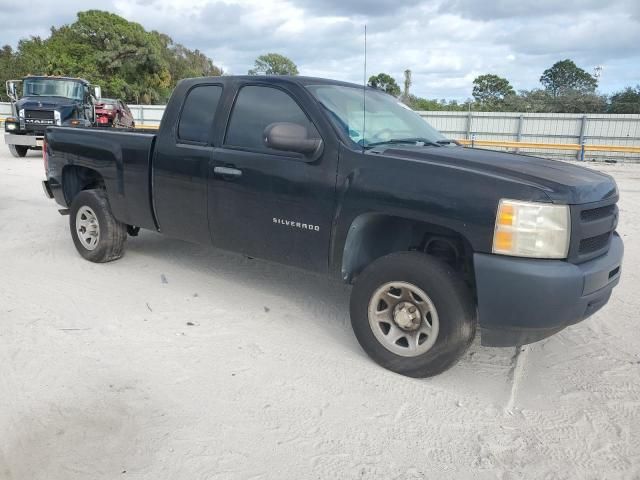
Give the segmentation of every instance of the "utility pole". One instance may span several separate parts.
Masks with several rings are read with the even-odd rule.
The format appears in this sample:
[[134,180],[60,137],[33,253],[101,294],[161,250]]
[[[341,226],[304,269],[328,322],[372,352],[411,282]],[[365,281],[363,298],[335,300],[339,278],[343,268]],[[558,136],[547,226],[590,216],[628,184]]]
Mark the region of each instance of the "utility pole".
[[410,88],[412,84],[412,73],[410,69],[406,69],[404,72],[404,84],[403,99],[406,101],[404,102],[408,101],[410,93]]

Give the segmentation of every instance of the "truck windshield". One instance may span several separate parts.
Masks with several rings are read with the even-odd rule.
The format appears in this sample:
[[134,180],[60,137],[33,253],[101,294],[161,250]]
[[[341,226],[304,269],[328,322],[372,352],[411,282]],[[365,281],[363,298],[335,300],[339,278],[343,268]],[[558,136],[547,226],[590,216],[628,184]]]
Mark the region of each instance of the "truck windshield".
[[83,83],[71,80],[51,79],[25,79],[23,85],[23,96],[53,96],[69,98],[79,100],[83,100]]
[[[449,143],[444,136],[431,126],[416,113],[397,99],[385,93],[370,89],[366,89],[366,100],[363,99],[363,88],[334,85],[312,85],[307,87],[324,108],[328,111],[332,121],[356,144],[362,147],[372,147],[376,145],[405,143],[439,145]],[[366,121],[364,108],[366,104]]]

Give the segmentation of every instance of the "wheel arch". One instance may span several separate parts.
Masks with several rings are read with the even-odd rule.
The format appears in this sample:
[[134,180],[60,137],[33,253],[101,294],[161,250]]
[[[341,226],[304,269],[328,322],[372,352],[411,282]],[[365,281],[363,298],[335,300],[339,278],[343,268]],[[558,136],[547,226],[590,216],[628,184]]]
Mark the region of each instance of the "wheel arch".
[[341,274],[344,281],[351,283],[371,263],[377,259],[391,253],[403,251],[419,251],[436,256],[453,266],[462,273],[469,283],[473,284],[472,259],[473,249],[470,242],[460,233],[448,227],[420,220],[383,213],[363,213],[355,218],[350,225],[342,251]]
[[71,205],[74,199],[81,191],[91,189],[106,189],[104,179],[100,173],[93,169],[87,167],[75,165],[67,165],[63,167],[61,179],[64,197],[67,205]]

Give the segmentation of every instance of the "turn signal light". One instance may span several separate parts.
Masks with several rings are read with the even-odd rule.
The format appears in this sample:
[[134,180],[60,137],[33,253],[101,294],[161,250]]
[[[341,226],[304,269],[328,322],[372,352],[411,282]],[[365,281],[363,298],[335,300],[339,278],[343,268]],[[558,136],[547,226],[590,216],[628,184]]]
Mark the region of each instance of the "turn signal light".
[[496,218],[492,252],[497,254],[536,258],[554,258],[559,259],[567,257],[570,237],[570,211],[568,205],[556,205],[548,203],[531,202],[503,199],[499,203]]

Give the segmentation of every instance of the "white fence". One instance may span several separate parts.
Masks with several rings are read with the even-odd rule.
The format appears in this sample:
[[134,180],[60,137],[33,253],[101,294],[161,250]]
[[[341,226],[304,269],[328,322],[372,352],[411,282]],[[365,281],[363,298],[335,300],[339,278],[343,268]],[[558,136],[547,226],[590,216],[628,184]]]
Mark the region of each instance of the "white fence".
[[[435,112],[417,112],[434,127],[450,138],[472,140],[490,140],[508,142],[528,142],[558,144],[612,145],[630,147],[640,147],[640,114],[553,114],[494,112],[467,112],[433,111]],[[585,152],[585,159],[615,158],[640,160],[640,155],[636,153],[604,152]],[[547,149],[531,149],[519,149],[524,152],[538,153],[544,156],[575,157],[580,154],[571,151]]]
[[4,120],[3,119],[4,117],[12,115],[11,114],[11,108],[10,103],[4,102],[0,102],[0,119]]
[[[477,140],[488,140],[514,142],[530,142],[550,144],[607,145],[634,147],[640,147],[640,114],[555,114],[484,112],[422,111],[418,114],[446,136],[454,139]],[[161,120],[165,105],[129,105],[138,126],[157,126]],[[594,152],[586,151],[584,159],[611,159],[640,161],[640,153],[602,152]],[[575,158],[581,154],[568,150],[552,149],[518,148],[520,152],[539,154],[543,156],[563,158]],[[10,114],[10,104],[0,102],[0,119]]]

